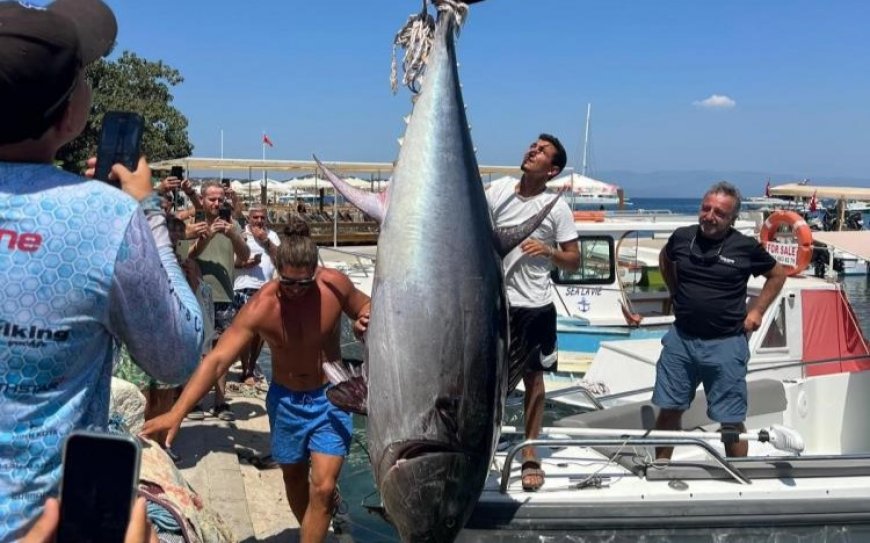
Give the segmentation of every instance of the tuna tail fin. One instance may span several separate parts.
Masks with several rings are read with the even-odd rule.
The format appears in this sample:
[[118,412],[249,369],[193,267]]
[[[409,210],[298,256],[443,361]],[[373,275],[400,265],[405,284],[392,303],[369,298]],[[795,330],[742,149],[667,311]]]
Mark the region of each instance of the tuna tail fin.
[[386,209],[387,192],[379,193],[370,192],[354,187],[329,169],[315,156],[312,156],[324,173],[328,181],[346,198],[356,207],[379,223],[382,224]]
[[555,195],[551,201],[535,215],[519,225],[507,226],[494,229],[493,233],[494,239],[494,244],[497,252],[503,258],[515,247],[528,237],[543,221],[560,198],[560,195]]
[[328,389],[326,394],[331,403],[341,409],[361,415],[367,415],[367,399],[368,393],[366,364],[357,365],[340,361],[327,361],[323,363],[324,372],[333,386]]

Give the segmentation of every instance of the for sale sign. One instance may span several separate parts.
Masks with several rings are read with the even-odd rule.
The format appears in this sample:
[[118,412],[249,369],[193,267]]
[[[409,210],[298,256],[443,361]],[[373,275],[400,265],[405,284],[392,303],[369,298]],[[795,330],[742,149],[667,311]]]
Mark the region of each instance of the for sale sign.
[[799,246],[796,244],[789,244],[773,242],[768,242],[766,245],[766,250],[776,261],[785,266],[797,267],[797,257]]

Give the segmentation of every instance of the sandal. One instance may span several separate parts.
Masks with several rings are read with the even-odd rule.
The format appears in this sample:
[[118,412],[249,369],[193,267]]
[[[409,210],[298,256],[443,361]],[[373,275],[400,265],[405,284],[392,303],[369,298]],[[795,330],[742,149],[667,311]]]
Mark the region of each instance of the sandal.
[[521,480],[523,490],[527,492],[534,492],[540,489],[544,483],[545,474],[538,460],[527,460],[523,462],[521,469]]

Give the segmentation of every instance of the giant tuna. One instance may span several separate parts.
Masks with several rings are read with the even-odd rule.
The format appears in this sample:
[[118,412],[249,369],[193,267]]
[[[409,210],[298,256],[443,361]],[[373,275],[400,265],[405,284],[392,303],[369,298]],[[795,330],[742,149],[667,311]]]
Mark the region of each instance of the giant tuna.
[[482,490],[498,438],[507,381],[506,365],[508,329],[501,257],[536,228],[552,207],[552,203],[527,223],[502,231],[494,231],[470,135],[458,78],[454,44],[455,23],[451,14],[440,12],[423,85],[414,105],[386,198],[356,190],[321,164],[328,179],[355,205],[381,222],[372,295],[371,316],[365,343],[368,395],[366,400],[365,382],[359,377],[330,389],[330,398],[340,406],[367,415],[367,434],[372,471],[388,517],[405,542],[451,542],[466,522]]

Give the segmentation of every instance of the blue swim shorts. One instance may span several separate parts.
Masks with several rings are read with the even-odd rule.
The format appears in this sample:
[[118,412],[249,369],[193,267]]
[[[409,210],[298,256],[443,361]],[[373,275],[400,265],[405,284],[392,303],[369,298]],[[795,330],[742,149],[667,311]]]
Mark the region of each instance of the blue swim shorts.
[[750,356],[747,338],[744,334],[712,339],[702,339],[681,332],[673,326],[661,340],[663,347],[656,369],[656,380],[652,400],[653,404],[663,409],[685,411],[690,407],[699,384],[703,383],[707,404],[707,415],[711,420],[721,423],[740,423],[745,420],[747,409],[747,388],[746,384],[747,364]]
[[317,389],[308,391],[294,391],[273,382],[269,388],[266,399],[266,404],[270,427],[271,437],[272,457],[278,464],[293,464],[307,460],[311,452],[344,457],[348,452],[352,434],[352,420],[350,414],[334,406],[326,396],[327,385]]

